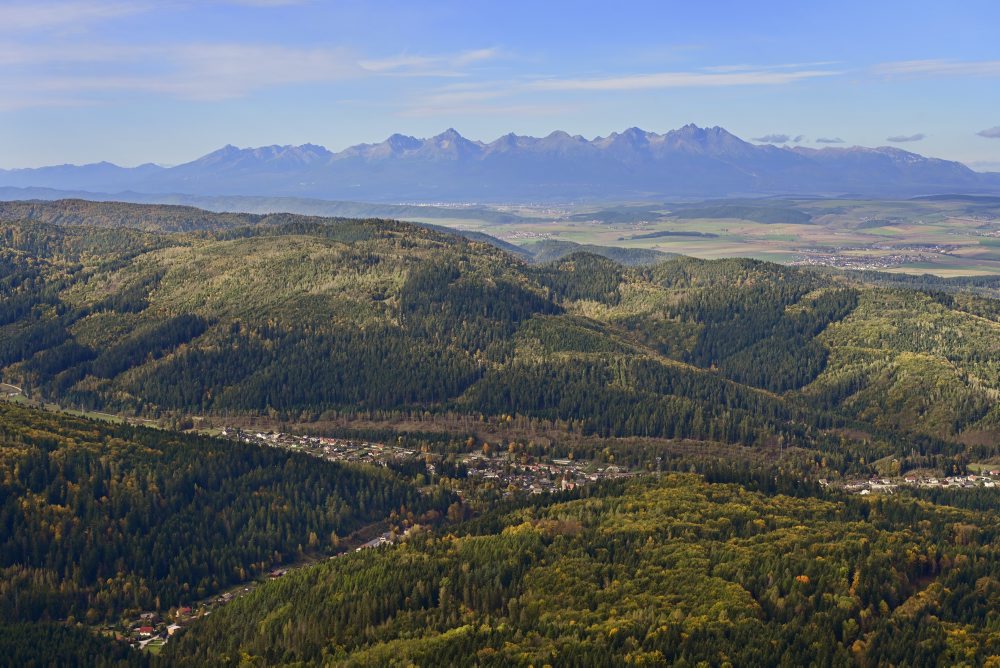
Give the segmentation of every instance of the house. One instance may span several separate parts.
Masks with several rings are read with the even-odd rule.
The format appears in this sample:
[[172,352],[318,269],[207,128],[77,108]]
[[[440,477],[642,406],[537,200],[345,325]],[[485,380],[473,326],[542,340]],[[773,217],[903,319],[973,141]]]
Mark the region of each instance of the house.
[[138,627],[138,632],[140,636],[148,637],[152,635],[155,630],[153,626],[146,625]]
[[182,628],[179,624],[172,624],[167,627],[167,633],[168,637],[173,636],[176,632]]

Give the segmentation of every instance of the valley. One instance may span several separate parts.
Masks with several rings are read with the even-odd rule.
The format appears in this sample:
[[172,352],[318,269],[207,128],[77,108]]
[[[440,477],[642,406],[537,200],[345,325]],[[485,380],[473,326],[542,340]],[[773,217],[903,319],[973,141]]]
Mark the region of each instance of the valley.
[[996,1],[800,3],[421,2],[2,0],[0,12],[0,668],[1000,668],[1000,67]]
[[[31,651],[30,637],[65,659],[78,647],[120,665],[445,663],[474,654],[479,665],[637,661],[798,662],[820,650],[834,662],[912,662],[934,655],[985,657],[1000,650],[979,619],[994,610],[996,470],[1000,470],[1000,279],[987,273],[954,277],[789,265],[742,258],[699,259],[654,246],[719,242],[736,224],[812,228],[799,208],[696,209],[647,221],[593,222],[599,211],[562,224],[618,227],[529,254],[509,252],[502,241],[392,220],[214,213],[190,208],[116,203],[56,202],[0,205],[0,372],[6,401],[0,402],[0,519],[8,530],[0,555],[8,582],[0,590],[0,649],[12,656]],[[603,246],[630,235],[640,256]],[[703,215],[743,215],[723,223],[707,232]],[[165,644],[150,640],[183,618]],[[125,639],[147,648],[121,653]]]
[[997,275],[1000,271],[1000,204],[995,197],[943,197],[905,200],[811,199],[761,199],[699,205],[672,203],[568,208],[554,214],[550,209],[520,209],[521,219],[498,226],[482,222],[464,221],[460,228],[485,232],[534,252],[555,241],[686,255],[706,259],[749,257],[786,264],[952,276],[967,275]]
[[[259,224],[279,224],[285,215],[389,218],[418,223],[440,231],[456,231],[474,240],[492,243],[535,262],[547,262],[580,250],[605,255],[625,264],[651,264],[675,254],[708,259],[747,257],[784,264],[950,276],[1000,274],[1000,198],[987,195],[938,195],[902,199],[842,197],[763,197],[725,200],[547,204],[409,205],[370,204],[290,198],[145,196],[125,193],[118,200],[136,203],[186,204],[172,208],[158,207],[161,218],[154,227],[162,231],[192,231],[202,227],[222,228]],[[20,199],[0,206],[0,219],[15,220],[24,218],[63,224],[150,226],[150,220],[132,217],[108,195],[108,202],[60,201],[57,206],[43,203],[67,197],[96,197],[93,193],[0,189],[0,193]],[[209,222],[197,211],[206,209],[219,214]]]
[[[991,276],[943,278],[874,272],[842,273],[739,259],[705,261],[673,254],[650,266],[629,266],[579,250],[547,264],[530,264],[488,243],[400,222],[283,216],[260,218],[124,204],[91,205],[109,221],[186,215],[193,232],[128,230],[51,224],[62,204],[34,206],[35,219],[4,224],[10,297],[3,315],[0,362],[5,380],[31,398],[56,401],[67,408],[129,415],[171,426],[197,416],[220,424],[227,415],[309,425],[366,421],[376,428],[418,416],[467,435],[475,430],[469,418],[520,425],[520,434],[550,430],[594,438],[689,439],[762,447],[778,444],[819,451],[832,450],[833,431],[867,434],[865,447],[912,457],[903,443],[915,439],[941,454],[989,441],[996,432],[997,347],[997,279]],[[940,400],[923,396],[930,386]]]

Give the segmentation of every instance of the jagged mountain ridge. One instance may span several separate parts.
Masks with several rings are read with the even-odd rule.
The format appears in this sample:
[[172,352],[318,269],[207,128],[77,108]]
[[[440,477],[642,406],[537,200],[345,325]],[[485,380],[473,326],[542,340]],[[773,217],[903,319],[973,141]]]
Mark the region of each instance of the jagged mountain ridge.
[[715,197],[776,194],[825,195],[853,192],[872,196],[933,194],[943,192],[1000,192],[1000,174],[979,174],[961,163],[925,157],[895,148],[829,147],[818,149],[751,144],[720,127],[704,128],[692,124],[661,134],[634,128],[591,140],[559,130],[541,138],[508,134],[488,143],[466,139],[453,128],[426,140],[396,133],[380,143],[356,145],[336,153],[314,144],[244,148],[229,145],[190,162],[168,168],[150,164],[127,169],[107,163],[0,171],[0,186],[215,195],[256,195],[362,199],[373,201],[546,201],[649,197]]

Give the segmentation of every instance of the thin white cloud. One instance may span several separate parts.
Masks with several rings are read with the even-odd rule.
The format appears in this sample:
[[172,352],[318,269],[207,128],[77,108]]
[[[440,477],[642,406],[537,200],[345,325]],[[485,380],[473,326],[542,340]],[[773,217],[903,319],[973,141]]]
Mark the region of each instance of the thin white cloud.
[[896,135],[885,138],[887,139],[885,140],[893,143],[904,143],[921,141],[926,138],[926,135],[922,133],[918,133],[910,135]]
[[443,109],[453,106],[496,99],[506,95],[505,91],[471,88],[466,90],[442,90],[422,97],[423,106],[430,107],[437,107]]
[[92,102],[74,96],[62,97],[46,94],[33,94],[29,91],[25,91],[21,94],[0,96],[0,112],[15,111],[26,109],[51,108],[68,108],[92,106]]
[[887,76],[960,76],[989,77],[1000,76],[1000,60],[976,61],[965,61],[934,59],[928,60],[914,60],[885,63],[875,66],[872,70],[877,74]]
[[753,138],[753,141],[761,143],[787,143],[793,139],[787,134],[768,134],[763,136]]
[[800,70],[807,68],[827,67],[839,64],[839,61],[815,61],[817,62],[795,63],[788,63],[764,65],[742,64],[731,65],[711,66],[703,68],[703,71],[715,73],[731,73],[764,71],[781,70]]
[[1000,139],[1000,126],[994,127],[982,130],[976,133],[977,135],[982,137],[989,138]]
[[491,104],[457,104],[445,106],[418,106],[402,110],[397,115],[403,117],[428,117],[439,118],[443,115],[452,114],[458,116],[497,116],[501,117],[518,116],[540,116],[561,115],[580,110],[578,106],[551,104],[552,105],[516,104],[501,105]]
[[558,78],[544,79],[529,83],[528,87],[536,90],[559,91],[615,91],[694,87],[714,87],[768,85],[783,85],[814,78],[834,76],[841,73],[836,71],[815,69],[783,71],[762,69],[730,72],[670,72],[591,78]]
[[[542,94],[572,91],[613,91],[646,90],[677,87],[740,86],[753,85],[779,85],[816,77],[833,76],[840,72],[828,70],[779,70],[767,71],[747,64],[721,68],[729,71],[676,72],[596,78],[574,78],[536,77],[514,80],[477,82],[468,84],[453,84],[425,92],[412,102],[405,114],[426,116],[451,113],[458,109],[486,113],[490,110],[485,101],[495,100],[493,109],[515,107],[519,113],[526,114],[532,109],[541,109],[544,113],[553,108],[566,109],[564,104],[551,105],[533,99],[531,104],[522,104],[520,98]],[[786,141],[799,142],[803,137],[786,137]],[[771,68],[785,68],[793,65],[776,65]],[[505,105],[499,102],[505,99],[513,100]]]
[[50,29],[80,28],[88,25],[147,11],[152,7],[149,2],[121,2],[94,0],[75,0],[63,2],[23,2],[5,3],[0,6],[0,32],[11,33],[19,33]]
[[[61,69],[31,77],[23,83],[36,93],[47,91],[62,95],[76,93],[84,95],[126,91],[156,93],[197,100],[218,100],[240,97],[259,89],[290,84],[333,82],[362,75],[364,70],[358,66],[356,57],[345,49],[301,49],[266,45],[218,44],[202,44],[173,47],[159,47],[107,48],[102,51],[90,52],[91,64],[84,72],[62,73]],[[131,71],[125,66],[107,67],[103,74],[92,63],[115,64],[126,54],[139,69],[148,68],[160,70],[154,73]],[[11,58],[0,51],[0,63]],[[57,54],[57,62],[61,62],[68,53]],[[2,81],[9,87],[17,88],[16,82]]]
[[252,91],[273,86],[292,84],[332,82],[360,75],[361,71],[354,56],[348,50],[320,48],[306,49],[272,46],[229,44],[188,45],[179,50],[176,57],[179,73],[166,81],[165,92],[197,99],[222,99],[242,96]]
[[308,4],[311,0],[223,0],[223,4],[238,5],[266,8],[291,6]]
[[777,144],[792,143],[800,143],[806,138],[802,134],[793,136],[785,134],[768,134],[763,136],[753,138],[753,141],[761,143]]
[[192,100],[222,100],[242,97],[259,90],[297,84],[330,84],[346,80],[385,75],[434,77],[460,76],[464,69],[497,57],[497,49],[484,49],[432,56],[396,56],[379,60],[359,58],[357,54],[346,48],[309,48],[255,44],[201,44],[136,46],[66,43],[52,47],[8,42],[0,45],[0,84],[7,99],[3,107],[8,109],[64,103],[85,104],[108,94],[151,93]]
[[465,51],[452,58],[454,64],[460,66],[466,66],[485,61],[493,60],[502,55],[500,49],[495,48],[489,48]]
[[424,55],[402,54],[386,58],[363,60],[358,63],[361,67],[373,73],[402,76],[460,76],[464,74],[463,69],[479,63],[496,59],[501,54],[497,48],[486,48],[445,55]]
[[62,64],[130,62],[150,56],[158,52],[150,47],[134,47],[98,44],[25,45],[10,42],[0,45],[0,67],[13,65],[24,66],[34,66],[50,64]]

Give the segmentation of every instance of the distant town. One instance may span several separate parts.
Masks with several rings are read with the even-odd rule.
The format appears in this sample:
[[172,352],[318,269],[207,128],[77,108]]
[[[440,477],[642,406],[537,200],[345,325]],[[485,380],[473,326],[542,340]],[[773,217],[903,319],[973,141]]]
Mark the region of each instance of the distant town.
[[850,493],[863,495],[876,494],[893,494],[902,487],[921,488],[942,488],[959,489],[996,488],[1000,478],[1000,469],[992,469],[978,474],[971,474],[963,476],[949,476],[943,477],[908,475],[893,477],[874,477],[870,479],[860,480],[855,479],[833,482],[823,479],[819,481],[822,486],[829,487],[838,487]]
[[[535,494],[572,489],[583,484],[636,475],[625,468],[611,464],[606,465],[588,461],[576,461],[569,459],[553,459],[540,462],[524,463],[505,456],[490,456],[477,452],[458,455],[460,463],[466,468],[469,477],[478,481],[491,483],[508,496],[519,493]],[[365,463],[388,467],[395,462],[424,459],[429,473],[435,474],[440,456],[385,443],[271,432],[254,432],[225,427],[220,434],[224,438],[231,438],[243,443],[252,443],[302,452],[331,461]]]
[[[796,266],[826,266],[852,270],[877,270],[893,268],[916,263],[931,262],[960,248],[960,246],[951,244],[920,244],[901,246],[889,246],[880,244],[869,246],[847,246],[835,248],[803,248],[798,250],[801,255],[789,264]],[[883,255],[871,254],[882,250]]]

